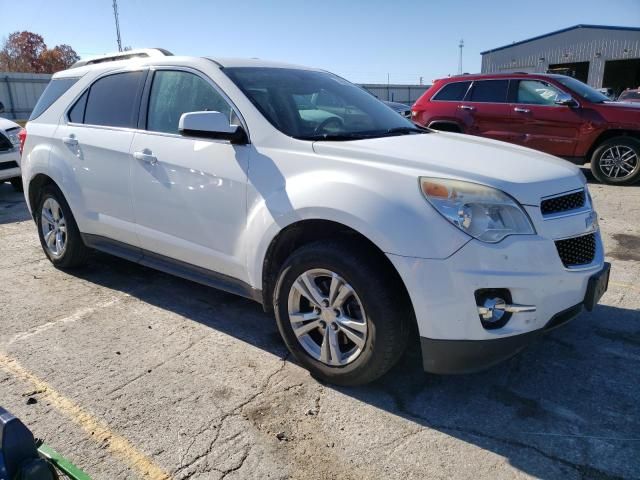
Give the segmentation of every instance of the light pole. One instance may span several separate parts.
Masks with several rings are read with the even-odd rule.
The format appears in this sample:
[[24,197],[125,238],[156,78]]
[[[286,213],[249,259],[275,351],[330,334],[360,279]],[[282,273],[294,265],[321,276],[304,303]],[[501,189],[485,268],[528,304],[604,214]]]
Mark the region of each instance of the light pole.
[[462,39],[461,38],[459,45],[459,57],[458,70],[458,74],[461,75],[463,73],[462,58],[464,44],[464,40]]
[[117,36],[118,52],[122,52],[121,38],[120,31],[118,13],[117,0],[113,0],[113,7],[115,23]]

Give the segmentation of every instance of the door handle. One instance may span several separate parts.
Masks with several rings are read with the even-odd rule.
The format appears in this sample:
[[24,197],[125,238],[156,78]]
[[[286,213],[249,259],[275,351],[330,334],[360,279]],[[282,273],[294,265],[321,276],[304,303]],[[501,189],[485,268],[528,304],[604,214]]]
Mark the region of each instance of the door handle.
[[67,137],[63,137],[62,140],[64,144],[71,146],[77,146],[78,144],[78,140],[76,139],[74,134],[72,134]]
[[144,161],[151,164],[151,165],[155,165],[159,162],[158,161],[157,157],[152,154],[150,150],[146,149],[140,152],[135,152],[134,151],[133,156],[136,160],[143,161]]
[[532,111],[529,109],[525,108],[515,107],[514,110],[514,112],[525,113],[529,113]]
[[475,107],[467,105],[461,105],[457,108],[464,110],[473,111],[475,110]]

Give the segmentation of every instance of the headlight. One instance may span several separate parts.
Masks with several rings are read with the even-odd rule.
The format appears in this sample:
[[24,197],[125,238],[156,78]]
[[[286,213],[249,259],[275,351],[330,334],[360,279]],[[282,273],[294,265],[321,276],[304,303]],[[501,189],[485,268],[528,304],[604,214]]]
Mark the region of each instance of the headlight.
[[482,185],[463,181],[424,177],[420,177],[421,190],[428,201],[437,211],[453,224],[469,235],[484,242],[495,243],[510,235],[536,234],[535,230],[528,216],[518,202],[502,191]]
[[10,141],[14,146],[18,146],[20,145],[19,134],[22,129],[20,128],[17,128],[6,131],[7,136]]

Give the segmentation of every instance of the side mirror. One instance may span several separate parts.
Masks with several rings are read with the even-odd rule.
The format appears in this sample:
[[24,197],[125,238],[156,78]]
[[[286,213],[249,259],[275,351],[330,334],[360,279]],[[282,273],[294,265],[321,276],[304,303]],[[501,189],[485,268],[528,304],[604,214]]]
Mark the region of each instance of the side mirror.
[[562,105],[566,106],[573,107],[577,106],[578,104],[570,95],[564,92],[561,92],[557,94],[554,104],[558,105]]
[[5,108],[2,102],[0,102],[0,113],[4,113],[5,112]]
[[182,114],[179,121],[179,132],[184,135],[204,138],[229,140],[232,144],[244,144],[248,143],[247,134],[241,126],[230,124],[228,116],[223,113],[215,111],[200,111],[196,112],[190,112]]

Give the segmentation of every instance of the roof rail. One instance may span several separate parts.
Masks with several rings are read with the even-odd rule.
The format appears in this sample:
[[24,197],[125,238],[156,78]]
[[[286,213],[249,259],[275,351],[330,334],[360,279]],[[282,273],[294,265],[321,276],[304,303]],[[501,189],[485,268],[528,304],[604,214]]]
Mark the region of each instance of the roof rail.
[[148,48],[146,49],[141,49],[131,50],[109,54],[102,56],[93,58],[86,60],[81,60],[73,64],[70,68],[77,68],[82,66],[96,64],[105,62],[125,60],[136,58],[171,56],[174,54],[164,49],[158,48]]

